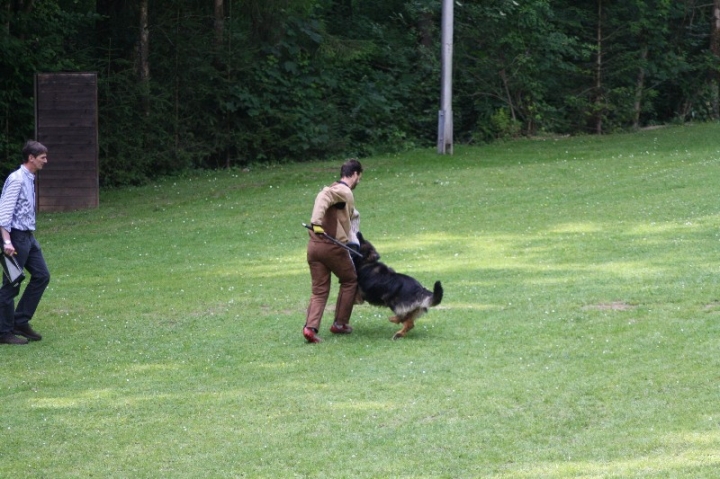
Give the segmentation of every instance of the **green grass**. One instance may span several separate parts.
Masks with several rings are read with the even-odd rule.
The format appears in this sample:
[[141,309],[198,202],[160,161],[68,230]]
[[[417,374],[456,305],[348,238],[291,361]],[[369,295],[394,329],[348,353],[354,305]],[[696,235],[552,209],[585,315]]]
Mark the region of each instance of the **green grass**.
[[56,478],[254,477],[421,478],[542,478],[717,477],[720,460],[720,301],[719,124],[674,127],[613,136],[526,140],[481,147],[457,147],[454,157],[438,156],[433,149],[365,159],[366,174],[355,193],[364,235],[374,243],[389,265],[430,285],[439,278],[445,287],[445,301],[421,320],[405,340],[389,340],[398,327],[388,322],[389,311],[362,304],[354,310],[352,336],[330,336],[331,312],[324,316],[321,345],[305,345],[301,333],[310,288],[305,256],[306,234],[300,223],[308,221],[316,192],[336,177],[340,162],[312,163],[246,171],[219,172],[166,180],[148,187],[103,192],[99,210],[39,216],[39,235],[53,278],[33,324],[46,338],[27,347],[0,347],[1,477]]

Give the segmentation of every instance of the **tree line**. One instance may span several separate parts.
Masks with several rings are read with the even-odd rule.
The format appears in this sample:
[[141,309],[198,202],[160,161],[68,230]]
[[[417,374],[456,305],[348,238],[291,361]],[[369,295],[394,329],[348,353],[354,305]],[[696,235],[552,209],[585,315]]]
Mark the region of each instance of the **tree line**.
[[[34,0],[3,0],[0,75],[0,166],[8,168],[17,166],[21,144],[34,133],[34,74],[38,72],[91,71],[98,73],[101,183],[106,186],[140,184],[156,177],[198,168],[223,168],[361,155],[436,144],[440,86],[440,0]],[[720,0],[460,0],[455,3],[453,98],[455,142],[478,143],[502,138],[541,134],[598,134],[672,122],[717,120],[719,116],[720,52]]]

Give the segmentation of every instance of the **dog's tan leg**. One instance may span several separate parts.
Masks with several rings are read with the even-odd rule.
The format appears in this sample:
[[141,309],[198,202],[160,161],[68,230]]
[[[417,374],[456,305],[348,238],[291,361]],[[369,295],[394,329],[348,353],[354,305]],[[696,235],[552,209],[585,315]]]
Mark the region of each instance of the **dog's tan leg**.
[[404,319],[399,317],[398,320],[404,327],[393,336],[393,340],[401,338],[405,336],[410,330],[414,328],[414,324],[416,320],[422,316],[425,312],[425,308],[417,308],[406,315]]
[[394,340],[402,338],[412,329],[414,328],[414,319],[415,318],[411,317],[407,319],[402,323],[403,326],[401,330],[395,333],[392,339]]
[[393,323],[398,324],[402,321],[401,320],[398,316],[393,316],[389,318],[389,321]]

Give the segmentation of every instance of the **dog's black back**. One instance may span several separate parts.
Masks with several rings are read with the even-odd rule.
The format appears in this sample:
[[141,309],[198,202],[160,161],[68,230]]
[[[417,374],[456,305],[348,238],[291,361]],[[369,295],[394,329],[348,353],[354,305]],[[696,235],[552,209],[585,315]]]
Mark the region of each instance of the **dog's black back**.
[[360,241],[360,252],[364,257],[353,257],[358,277],[358,283],[363,299],[373,305],[389,307],[396,315],[400,322],[410,315],[417,317],[426,311],[428,307],[435,306],[441,302],[443,295],[443,290],[440,281],[435,282],[433,292],[424,287],[415,279],[407,275],[396,272],[380,261],[380,256],[372,244],[363,238],[362,234],[357,234]]

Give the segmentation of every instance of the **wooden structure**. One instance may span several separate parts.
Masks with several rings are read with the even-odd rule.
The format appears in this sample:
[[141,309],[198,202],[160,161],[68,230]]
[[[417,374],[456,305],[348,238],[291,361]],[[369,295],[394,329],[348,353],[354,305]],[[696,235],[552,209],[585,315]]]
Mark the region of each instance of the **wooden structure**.
[[39,211],[65,211],[94,208],[99,207],[98,117],[97,94],[97,75],[93,73],[42,73],[35,76],[35,139],[48,147],[48,162],[38,174],[36,189],[37,199],[36,203]]

